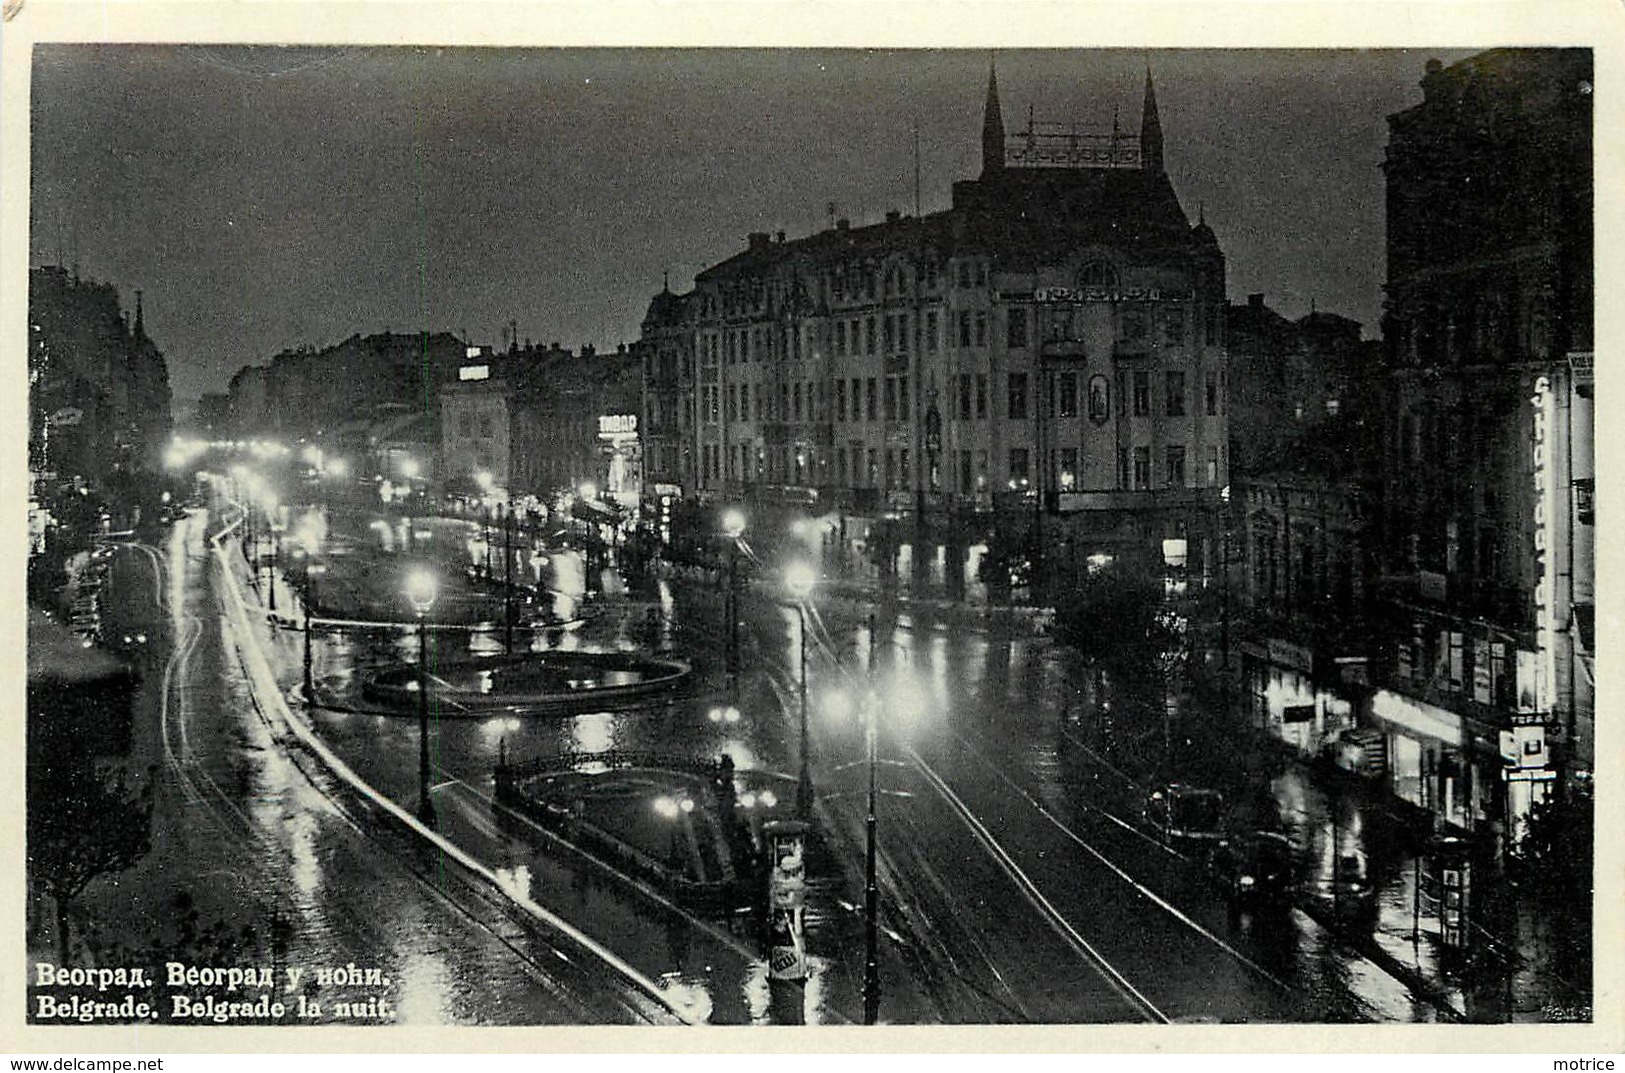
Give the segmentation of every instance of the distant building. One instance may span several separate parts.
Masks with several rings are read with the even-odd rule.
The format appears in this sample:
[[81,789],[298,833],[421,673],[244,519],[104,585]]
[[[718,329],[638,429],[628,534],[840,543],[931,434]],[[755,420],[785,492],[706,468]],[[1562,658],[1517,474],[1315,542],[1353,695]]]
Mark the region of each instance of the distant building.
[[1381,550],[1388,627],[1370,715],[1388,737],[1388,763],[1400,794],[1465,828],[1495,820],[1518,824],[1558,783],[1558,775],[1588,779],[1594,760],[1593,617],[1596,537],[1593,518],[1592,275],[1592,57],[1589,50],[1503,50],[1487,52],[1447,67],[1431,61],[1422,80],[1423,102],[1392,116],[1387,156],[1388,250],[1386,321],[1392,397],[1384,439]]
[[984,116],[982,175],[954,185],[950,210],[855,228],[844,221],[804,239],[753,233],[744,251],[699,273],[691,293],[658,295],[646,313],[642,343],[651,475],[692,495],[823,517],[834,537],[824,548],[828,567],[862,544],[879,566],[960,591],[985,549],[1023,548],[1042,583],[1063,584],[1092,554],[1123,554],[1161,560],[1168,541],[1187,546],[1194,569],[1211,570],[1220,490],[1228,483],[1228,427],[1224,404],[1225,264],[1212,229],[1187,219],[1163,167],[1162,129],[1149,71],[1139,132],[1034,121],[1007,137],[995,75],[990,72]]
[[[1321,425],[1370,427],[1374,447],[1382,412],[1383,343],[1364,339],[1360,322],[1317,310],[1293,322],[1267,306],[1264,294],[1251,294],[1246,303],[1228,306],[1226,319],[1227,389],[1232,480],[1278,467],[1306,441],[1313,442],[1312,430]],[[1363,454],[1350,462],[1362,466],[1366,460]]]
[[207,439],[222,439],[229,435],[229,430],[231,426],[230,397],[228,393],[205,393],[199,398],[194,414],[194,427],[198,434]]
[[141,293],[137,291],[133,322],[122,309],[118,290],[111,284],[82,280],[59,265],[33,268],[29,276],[30,471],[48,481],[72,478],[102,486],[115,471],[160,470],[172,430],[172,403],[166,360],[146,333]]
[[326,439],[344,425],[404,407],[438,420],[438,393],[443,385],[453,382],[466,355],[466,345],[451,333],[383,333],[368,336],[354,335],[340,343],[320,349],[305,348],[277,353],[265,367],[246,366],[233,377],[230,390],[232,417],[239,436],[266,435],[289,439]]
[[589,482],[600,492],[618,497],[623,507],[637,507],[641,495],[643,458],[638,423],[641,376],[641,360],[626,349],[600,354],[589,344],[575,354],[557,346],[514,348],[503,354],[484,353],[469,357],[458,371],[458,380],[441,390],[441,471],[446,491],[471,497],[482,492],[477,475],[488,474],[497,499],[507,500],[530,496],[546,502]]
[[1253,723],[1313,756],[1356,725],[1357,692],[1339,688],[1343,666],[1364,666],[1370,647],[1369,600],[1375,553],[1371,539],[1380,470],[1382,344],[1363,340],[1359,322],[1317,310],[1293,322],[1269,308],[1260,293],[1228,310],[1229,403],[1231,450],[1231,501],[1228,553],[1234,619],[1229,634],[1238,650]]

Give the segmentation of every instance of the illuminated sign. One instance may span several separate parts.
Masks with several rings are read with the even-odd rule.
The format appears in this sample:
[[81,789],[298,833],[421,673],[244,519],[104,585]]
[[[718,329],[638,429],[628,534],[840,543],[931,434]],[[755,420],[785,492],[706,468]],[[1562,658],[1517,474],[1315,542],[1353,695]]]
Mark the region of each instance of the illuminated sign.
[[477,381],[489,379],[489,365],[479,365],[477,366],[464,366],[459,369],[459,381]]
[[[1034,301],[1041,303],[1071,303],[1137,301],[1158,301],[1166,297],[1162,291],[1156,288],[1067,287],[1041,287],[1034,290]],[[1166,298],[1179,299],[1185,296],[1169,293]]]
[[1533,536],[1534,558],[1533,597],[1538,649],[1533,677],[1534,711],[1549,712],[1554,691],[1556,630],[1554,600],[1554,581],[1548,554],[1549,520],[1553,515],[1553,496],[1548,439],[1552,400],[1549,377],[1540,376],[1535,379],[1530,400],[1532,408],[1531,446],[1531,476],[1533,499]]
[[637,436],[637,414],[612,414],[598,416],[598,433],[600,438],[609,439]]

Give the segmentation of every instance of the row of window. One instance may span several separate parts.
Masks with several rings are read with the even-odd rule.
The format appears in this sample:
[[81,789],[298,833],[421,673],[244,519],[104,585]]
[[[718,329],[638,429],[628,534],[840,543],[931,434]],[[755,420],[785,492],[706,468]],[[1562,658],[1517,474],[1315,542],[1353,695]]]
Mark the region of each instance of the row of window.
[[[726,421],[815,421],[828,419],[823,381],[779,383],[776,399],[771,385],[729,384],[725,392]],[[837,379],[832,382],[835,421],[865,421],[910,419],[909,376]],[[1104,421],[1111,413],[1105,378],[1099,375],[1088,380],[1086,401],[1080,389],[1085,386],[1077,372],[1051,373],[1044,399],[1044,417],[1068,419],[1079,416],[1081,404],[1086,404],[1090,418]],[[954,413],[960,421],[985,420],[989,415],[987,374],[959,374],[955,382]],[[1028,420],[1031,391],[1029,373],[1008,373],[1005,415],[1010,420]],[[1182,371],[1163,372],[1162,412],[1170,418],[1187,415],[1186,373]],[[1152,372],[1135,370],[1128,376],[1130,416],[1150,416]],[[1221,404],[1221,381],[1218,372],[1207,372],[1204,377],[1203,410],[1206,416],[1218,416]],[[716,384],[702,385],[702,413],[711,424],[722,418],[722,399]]]
[[[887,297],[906,296],[910,293],[909,274],[903,266],[894,265],[887,269],[883,281],[872,265],[840,265],[818,277],[812,285],[822,287],[825,297],[837,301],[874,301],[882,290]],[[778,306],[786,296],[804,294],[807,286],[801,281],[766,281],[756,278],[736,284],[725,285],[716,296],[702,296],[701,314],[710,318],[721,311],[728,316],[737,316]],[[960,261],[957,266],[957,281],[960,288],[985,287],[989,279],[987,263],[980,261]],[[915,288],[935,293],[939,286],[941,270],[937,261],[929,259],[915,264],[913,275]]]
[[[474,430],[476,425],[473,414],[465,411],[458,414],[457,428],[459,437],[465,439],[473,438],[475,434]],[[490,414],[486,413],[478,416],[477,426],[479,438],[488,439],[493,436],[493,428]]]
[[[830,344],[834,357],[910,352],[911,348],[937,353],[941,337],[938,311],[931,310],[916,318],[905,312],[832,321]],[[791,328],[760,326],[705,333],[699,338],[703,366],[769,361],[781,356],[796,362],[814,351],[817,323],[804,323]],[[1184,345],[1186,329],[1185,307],[1173,305],[1160,308],[1154,316],[1148,309],[1130,305],[1117,315],[1117,339],[1131,344],[1149,341],[1153,322],[1157,328],[1157,337],[1164,345]],[[1059,305],[1046,307],[1042,330],[1050,342],[1082,341],[1085,322],[1083,306]],[[988,347],[990,337],[989,314],[986,310],[959,310],[950,325],[961,349]],[[1005,349],[1026,349],[1030,344],[1030,310],[1024,306],[1009,307],[1005,316]],[[1207,344],[1216,346],[1218,319],[1215,306],[1207,309]]]
[[[702,478],[708,482],[721,478],[823,485],[833,477],[835,485],[903,490],[914,487],[910,448],[834,447],[825,457],[798,447],[764,447],[744,440],[725,449],[717,444],[703,445]],[[1123,448],[1118,451],[1117,488],[1136,491],[1191,487],[1186,444],[1165,446],[1160,473],[1154,473],[1152,450],[1148,445]],[[969,495],[986,490],[990,479],[988,450],[958,450],[954,474],[959,494]],[[1079,449],[1061,448],[1047,451],[1047,487],[1069,492],[1079,487]],[[1025,490],[1033,478],[1029,448],[1009,448],[1006,459],[1005,486],[1011,490]],[[1208,488],[1219,486],[1220,450],[1214,445],[1207,448],[1201,480]],[[933,491],[939,487],[939,475],[934,471],[924,476]]]

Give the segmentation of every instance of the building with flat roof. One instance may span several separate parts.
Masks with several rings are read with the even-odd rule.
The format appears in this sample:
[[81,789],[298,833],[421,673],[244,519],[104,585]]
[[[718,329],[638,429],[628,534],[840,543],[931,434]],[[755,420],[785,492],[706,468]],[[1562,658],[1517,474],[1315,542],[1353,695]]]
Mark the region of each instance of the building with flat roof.
[[1592,54],[1586,49],[1498,49],[1447,66],[1428,62],[1419,103],[1391,117],[1387,155],[1388,257],[1385,323],[1391,393],[1384,440],[1381,523],[1382,601],[1389,622],[1372,715],[1389,734],[1389,763],[1398,787],[1454,824],[1517,823],[1566,776],[1587,781],[1594,759],[1593,621],[1596,537],[1593,517],[1592,268]]

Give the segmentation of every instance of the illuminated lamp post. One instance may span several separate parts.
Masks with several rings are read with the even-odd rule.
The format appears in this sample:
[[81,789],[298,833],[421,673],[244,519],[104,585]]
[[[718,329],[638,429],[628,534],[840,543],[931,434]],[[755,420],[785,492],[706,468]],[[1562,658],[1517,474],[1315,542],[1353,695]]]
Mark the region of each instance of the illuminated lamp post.
[[813,568],[805,563],[795,563],[786,569],[784,581],[787,589],[794,598],[794,606],[798,614],[799,670],[798,680],[800,757],[797,791],[797,817],[805,820],[810,813],[813,800],[813,789],[810,770],[807,694],[806,602],[811,593],[815,579]]
[[410,574],[406,583],[406,594],[417,618],[419,645],[418,672],[419,752],[419,781],[420,797],[418,815],[421,822],[431,826],[437,821],[430,793],[430,761],[428,739],[428,690],[429,686],[427,628],[426,617],[437,597],[437,580],[429,570],[420,567]]
[[503,529],[504,563],[504,638],[505,652],[511,656],[513,648],[514,605],[514,594],[512,574],[513,558],[512,538],[513,534],[513,511],[511,506],[499,504],[498,509],[501,517]]
[[740,650],[738,624],[739,615],[737,589],[737,558],[738,542],[746,527],[746,519],[743,511],[737,508],[731,508],[722,515],[722,527],[727,540],[727,570],[725,600],[725,608],[728,618],[728,629],[726,659],[726,669],[732,701],[737,706],[739,698],[738,678],[740,659]]
[[276,571],[280,564],[279,549],[280,551],[279,535],[281,527],[278,519],[279,503],[274,497],[267,503],[268,527],[271,539],[271,560],[268,573],[269,581],[269,594],[268,607],[273,616],[277,611],[276,588]]

